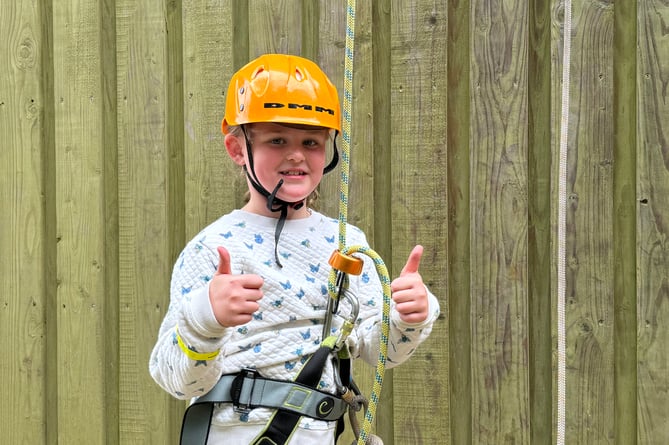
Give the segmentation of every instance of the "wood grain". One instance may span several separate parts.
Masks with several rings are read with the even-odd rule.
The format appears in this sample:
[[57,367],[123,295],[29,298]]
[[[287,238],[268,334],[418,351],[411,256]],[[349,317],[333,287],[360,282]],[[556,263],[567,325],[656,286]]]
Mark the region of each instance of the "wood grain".
[[667,198],[669,190],[669,105],[666,86],[669,75],[669,38],[666,29],[669,7],[664,2],[647,1],[639,3],[638,17],[639,37],[637,79],[638,86],[637,135],[638,146],[636,151],[638,204],[637,209],[636,253],[638,262],[637,279],[637,377],[638,386],[637,403],[638,426],[637,431],[638,443],[664,443],[669,441],[669,422],[666,414],[669,408],[669,294],[669,236]]

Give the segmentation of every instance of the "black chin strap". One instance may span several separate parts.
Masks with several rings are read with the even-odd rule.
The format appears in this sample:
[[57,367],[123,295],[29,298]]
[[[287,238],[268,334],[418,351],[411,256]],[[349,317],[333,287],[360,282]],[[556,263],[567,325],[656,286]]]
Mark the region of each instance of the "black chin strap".
[[[286,221],[289,207],[298,210],[304,206],[306,200],[295,202],[288,202],[281,199],[276,196],[284,181],[281,179],[271,193],[261,185],[255,172],[250,140],[248,137],[245,126],[241,124],[241,128],[244,135],[249,163],[249,169],[245,164],[243,168],[253,188],[267,199],[267,209],[272,212],[280,212],[275,231],[275,261],[279,267],[283,267],[279,259],[278,248],[278,244],[280,236]],[[335,133],[334,142],[334,151],[332,160],[324,169],[324,174],[329,172],[335,168],[338,162],[339,157],[336,142],[337,133]]]
[[301,201],[292,203],[282,200],[276,196],[284,181],[281,179],[271,193],[261,185],[255,172],[251,144],[244,126],[241,127],[244,134],[249,162],[249,168],[244,165],[244,170],[250,182],[256,191],[257,191],[267,199],[267,209],[272,212],[281,212],[277,222],[275,230],[275,240],[274,245],[275,261],[279,267],[283,267],[280,261],[278,251],[278,244],[280,236],[286,221],[289,207],[298,210],[303,206],[305,201]]

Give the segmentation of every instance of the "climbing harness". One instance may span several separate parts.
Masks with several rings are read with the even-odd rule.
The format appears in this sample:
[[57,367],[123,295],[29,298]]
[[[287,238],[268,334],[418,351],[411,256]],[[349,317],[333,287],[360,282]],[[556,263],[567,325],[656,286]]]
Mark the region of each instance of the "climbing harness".
[[565,319],[566,291],[566,236],[567,162],[569,130],[570,69],[571,35],[571,0],[564,0],[563,58],[560,138],[558,172],[558,214],[557,243],[558,247],[557,258],[557,358],[557,412],[556,445],[565,445],[566,380],[566,323]]

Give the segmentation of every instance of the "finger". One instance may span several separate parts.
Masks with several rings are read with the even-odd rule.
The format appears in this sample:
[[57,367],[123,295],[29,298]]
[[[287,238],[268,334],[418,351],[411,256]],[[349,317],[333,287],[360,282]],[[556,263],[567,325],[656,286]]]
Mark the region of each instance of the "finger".
[[228,251],[222,246],[218,246],[217,250],[219,254],[219,263],[217,269],[217,274],[231,274],[230,255]]
[[423,252],[423,247],[420,245],[416,245],[411,252],[407,261],[405,265],[400,274],[400,276],[410,273],[414,273],[418,272],[418,270]]

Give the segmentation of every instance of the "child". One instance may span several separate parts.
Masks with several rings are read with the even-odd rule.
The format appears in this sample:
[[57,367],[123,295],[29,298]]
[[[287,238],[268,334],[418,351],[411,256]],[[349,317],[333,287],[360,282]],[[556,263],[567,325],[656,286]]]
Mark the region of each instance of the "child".
[[[328,299],[329,257],[338,248],[338,222],[310,208],[308,202],[324,175],[335,167],[338,157],[335,139],[340,127],[340,108],[336,89],[316,64],[301,57],[271,54],[256,59],[238,71],[230,82],[222,126],[227,153],[245,172],[250,194],[247,204],[212,223],[189,242],[175,263],[171,284],[171,301],[150,359],[150,373],[158,384],[178,399],[198,398],[208,393],[218,383],[224,398],[214,399],[213,417],[203,417],[209,444],[335,444],[337,422],[332,413],[342,416],[339,397],[348,380],[342,381],[335,359],[324,360],[311,384],[320,403],[317,411],[295,395],[310,396],[310,391],[290,382],[302,382],[311,356],[319,349]],[[392,307],[387,366],[392,368],[406,360],[429,334],[439,312],[438,300],[425,287],[418,270],[423,247],[415,246],[399,277],[392,282]],[[363,255],[364,265],[361,275],[348,275],[347,293],[359,300],[359,313],[352,332],[346,341],[351,356],[375,365],[378,358],[383,298],[381,284],[372,261]],[[367,245],[365,236],[357,227],[347,226],[347,245]],[[261,387],[265,388],[262,402],[241,399]],[[339,315],[332,318],[332,334],[338,335],[343,321]],[[340,310],[344,318],[351,309],[343,298]],[[281,406],[305,410],[297,413],[275,407]],[[291,400],[277,401],[282,390]],[[330,145],[333,153],[327,163]]]

